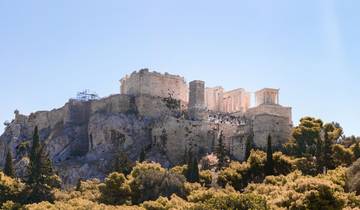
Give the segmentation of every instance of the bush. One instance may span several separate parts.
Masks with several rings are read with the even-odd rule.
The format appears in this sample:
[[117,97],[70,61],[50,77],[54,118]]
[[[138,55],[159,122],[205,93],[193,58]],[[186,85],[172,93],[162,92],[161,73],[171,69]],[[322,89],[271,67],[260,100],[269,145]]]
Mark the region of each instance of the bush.
[[2,172],[0,172],[0,205],[6,202],[6,201],[10,201],[17,202],[20,198],[21,194],[25,187],[25,185],[19,181],[13,178],[7,176]]
[[258,210],[267,209],[266,202],[263,197],[251,193],[245,194],[241,194],[237,192],[231,187],[225,187],[227,188],[219,189],[211,188],[207,190],[201,189],[192,192],[188,197],[188,201],[189,201],[195,204],[195,209],[200,210],[206,210],[211,209],[209,210],[226,209],[234,209],[245,210],[249,209]]
[[347,190],[351,192],[355,192],[358,195],[360,195],[360,159],[359,159],[355,162],[354,162],[352,166],[347,170],[346,175],[346,186]]
[[345,207],[352,207],[359,206],[360,198],[344,192],[344,187],[345,168],[338,168],[337,170],[331,171],[324,175],[320,175],[316,177],[306,176],[302,175],[300,171],[296,171],[291,173],[286,176],[271,176],[267,177],[262,184],[250,184],[245,190],[245,192],[258,194],[265,196],[270,207],[274,209],[282,208],[289,209],[341,209]]
[[138,204],[150,200],[155,200],[161,196],[165,197],[169,197],[173,194],[176,194],[181,197],[185,197],[185,187],[184,189],[185,176],[181,175],[167,171],[158,164],[148,163],[138,163],[134,168],[134,169],[129,177],[129,182],[132,193],[132,199],[133,203]]
[[184,209],[182,210],[189,209],[193,209],[194,205],[194,203],[188,202],[185,200],[175,195],[172,195],[170,199],[163,197],[158,198],[156,201],[148,201],[144,202],[141,206],[145,208],[147,210],[161,210]]
[[100,185],[99,187],[101,194],[100,200],[104,203],[114,205],[120,205],[129,202],[131,197],[131,193],[130,186],[125,182],[127,181],[124,175],[120,173],[115,172],[111,174],[105,179],[105,183],[101,184]]
[[212,183],[212,172],[209,170],[202,170],[204,171],[200,171],[199,175],[200,183],[204,186],[210,187]]
[[93,201],[95,202],[99,200],[101,195],[99,188],[100,182],[101,184],[100,180],[96,179],[90,179],[92,180],[80,181],[76,190],[64,191],[63,191],[56,189],[53,191],[54,193],[55,200],[60,201],[67,201],[75,198]]
[[348,166],[352,164],[354,157],[353,158],[353,153],[351,150],[351,149],[346,148],[342,145],[338,144],[335,144],[332,149],[333,153],[333,159],[336,167],[337,166]]

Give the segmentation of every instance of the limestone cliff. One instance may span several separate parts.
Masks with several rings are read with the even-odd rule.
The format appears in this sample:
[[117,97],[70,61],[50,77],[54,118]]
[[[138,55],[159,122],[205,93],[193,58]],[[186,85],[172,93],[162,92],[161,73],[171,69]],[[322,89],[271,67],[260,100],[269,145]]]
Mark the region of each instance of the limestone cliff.
[[79,178],[104,178],[112,169],[114,157],[119,151],[124,151],[132,161],[136,161],[142,149],[146,150],[146,158],[160,163],[166,168],[183,162],[188,150],[196,151],[199,157],[213,151],[220,130],[224,131],[227,144],[233,158],[243,159],[245,139],[251,132],[251,123],[247,123],[236,117],[219,118],[219,116],[208,117],[204,120],[198,121],[188,120],[185,111],[171,108],[163,98],[145,95],[135,97],[121,94],[93,101],[81,101],[71,100],[62,107],[54,110],[36,112],[27,116],[16,113],[15,119],[9,124],[0,138],[0,166],[3,166],[7,150],[11,150],[14,155],[16,170],[19,176],[23,176],[28,162],[27,155],[31,143],[33,128],[38,125],[41,140],[45,146],[51,158],[55,168],[66,184],[75,184]]

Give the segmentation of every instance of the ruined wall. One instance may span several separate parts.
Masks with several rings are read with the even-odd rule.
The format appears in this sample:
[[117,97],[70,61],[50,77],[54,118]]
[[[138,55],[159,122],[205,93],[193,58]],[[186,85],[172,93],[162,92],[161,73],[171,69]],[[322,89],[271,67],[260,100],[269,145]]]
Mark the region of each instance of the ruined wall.
[[261,114],[254,116],[253,120],[253,124],[254,142],[257,147],[264,148],[267,146],[267,139],[270,134],[272,138],[272,143],[274,146],[278,146],[282,144],[286,143],[290,135],[292,126],[288,123],[288,119],[284,117],[272,115],[264,113],[265,114]]
[[169,97],[169,94],[172,94],[173,98],[180,100],[183,102],[188,102],[188,86],[184,78],[176,75],[172,75],[167,73],[163,74],[155,72],[149,72],[146,68],[138,72],[134,72],[129,76],[127,76],[120,80],[121,82],[121,93],[124,94],[132,95],[136,96],[144,94],[155,96],[163,97],[164,98]]
[[170,117],[156,124],[152,130],[152,146],[159,148],[159,152],[167,156],[171,164],[182,164],[186,155],[187,155],[189,150],[193,151],[200,158],[205,155],[213,152],[218,143],[220,131],[223,131],[225,145],[230,152],[232,156],[239,160],[244,160],[245,142],[245,136],[248,131],[249,127],[240,127],[236,125],[228,123],[218,123],[199,121],[181,120]]
[[256,107],[251,108],[246,112],[246,116],[250,118],[251,118],[254,116],[261,114],[267,114],[271,115],[280,116],[286,118],[288,123],[292,125],[292,108],[290,107],[284,107],[280,105],[267,105],[263,104]]

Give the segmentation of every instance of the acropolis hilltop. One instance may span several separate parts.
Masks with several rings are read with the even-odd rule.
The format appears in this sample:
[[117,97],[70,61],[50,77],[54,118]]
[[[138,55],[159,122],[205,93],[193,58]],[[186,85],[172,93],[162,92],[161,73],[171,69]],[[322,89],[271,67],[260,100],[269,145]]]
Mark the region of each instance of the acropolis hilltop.
[[18,151],[31,138],[34,128],[38,127],[41,141],[46,142],[46,149],[55,167],[61,169],[61,176],[66,183],[75,184],[77,180],[72,177],[92,178],[97,177],[101,178],[112,166],[114,159],[119,150],[125,152],[130,160],[136,161],[142,150],[146,151],[147,160],[160,163],[167,168],[182,163],[187,152],[191,151],[200,158],[212,152],[221,135],[231,158],[238,160],[244,160],[248,142],[255,148],[266,148],[268,135],[272,137],[272,144],[276,146],[285,143],[289,138],[292,127],[291,108],[279,105],[279,89],[265,88],[255,92],[255,104],[251,105],[251,94],[243,88],[227,91],[220,87],[206,87],[206,83],[201,80],[195,80],[188,83],[183,77],[166,73],[151,72],[147,69],[140,69],[121,79],[120,93],[115,93],[107,97],[99,98],[95,94],[85,91],[80,93],[80,97],[70,100],[62,107],[48,111],[38,111],[26,116],[15,110],[15,118],[7,126],[4,133],[0,138],[0,165],[4,164],[6,153],[9,148],[16,156],[16,164],[21,165],[22,157],[26,154]]

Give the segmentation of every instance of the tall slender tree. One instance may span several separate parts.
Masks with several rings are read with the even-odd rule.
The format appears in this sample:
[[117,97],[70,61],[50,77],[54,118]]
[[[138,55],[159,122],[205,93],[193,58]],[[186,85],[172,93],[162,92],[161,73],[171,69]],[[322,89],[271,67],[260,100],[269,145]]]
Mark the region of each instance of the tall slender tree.
[[197,182],[199,182],[199,174],[198,161],[196,156],[190,151],[189,153],[188,160],[186,175],[186,177],[187,181],[192,183]]
[[321,139],[322,138],[318,138],[316,141],[316,150],[315,154],[316,160],[316,165],[318,173],[320,173],[323,169],[324,165],[323,154],[323,143]]
[[9,148],[6,156],[6,159],[4,169],[4,174],[8,176],[13,178],[15,177],[15,173],[13,165],[13,161],[12,154],[10,149]]
[[141,163],[145,161],[146,157],[145,149],[143,148],[142,147],[139,158],[139,162]]
[[273,157],[272,142],[271,135],[269,135],[267,139],[267,159],[265,167],[266,167],[266,175],[274,175],[274,166]]
[[53,170],[52,165],[44,146],[40,144],[38,129],[39,128],[35,127],[33,136],[33,140],[30,155],[30,161],[28,169],[28,176],[26,181],[28,185],[29,197],[27,198],[27,202],[53,201],[53,195],[51,192],[53,187],[59,187],[60,183],[59,179],[55,174]]
[[248,159],[254,146],[253,143],[253,134],[251,134],[247,137],[245,147],[245,162]]
[[332,138],[329,134],[331,128],[329,123],[324,126],[324,131],[323,150],[323,166],[325,167],[325,171],[334,168],[334,163],[332,153],[332,149],[334,142]]
[[218,145],[217,145],[215,153],[218,159],[218,168],[221,169],[226,166],[226,160],[227,152],[226,147],[224,141],[224,136],[223,131],[221,131],[219,137],[218,141]]

